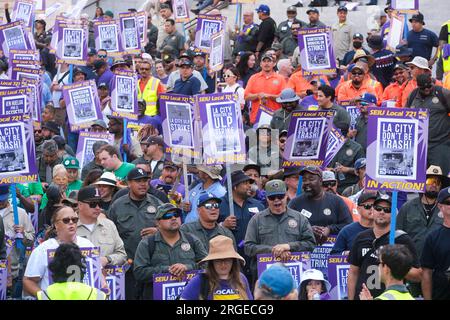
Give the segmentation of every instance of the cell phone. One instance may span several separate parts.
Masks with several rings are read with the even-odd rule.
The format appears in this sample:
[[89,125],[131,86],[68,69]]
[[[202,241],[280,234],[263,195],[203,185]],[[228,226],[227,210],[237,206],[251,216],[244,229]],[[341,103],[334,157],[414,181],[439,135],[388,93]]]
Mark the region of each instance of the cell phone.
[[173,187],[174,186],[163,184],[158,184],[156,187],[156,189],[163,191],[166,193],[168,193]]

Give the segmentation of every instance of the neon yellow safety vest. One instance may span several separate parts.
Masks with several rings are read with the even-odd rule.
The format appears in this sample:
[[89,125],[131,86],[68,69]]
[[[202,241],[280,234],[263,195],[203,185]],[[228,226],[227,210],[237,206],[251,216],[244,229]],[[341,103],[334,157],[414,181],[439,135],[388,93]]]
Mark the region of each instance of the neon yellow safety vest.
[[[446,58],[448,59],[442,59],[443,61],[443,69],[444,73],[450,71],[450,57]],[[450,20],[447,21],[447,22],[442,25],[443,26],[447,25],[448,33],[447,45],[448,44],[450,44]],[[443,53],[441,50],[441,55],[442,57]]]
[[154,77],[150,77],[145,87],[143,92],[141,92],[140,85],[141,80],[138,81],[138,99],[142,99],[146,101],[146,106],[145,115],[151,116],[155,116],[157,113],[157,92],[160,81],[160,80]]
[[384,292],[379,296],[374,299],[376,300],[415,300],[411,295],[409,292],[402,292],[395,290],[387,290]]
[[89,286],[83,283],[77,282],[66,282],[64,283],[56,283],[49,286],[46,290],[40,291],[37,294],[38,300],[106,300],[106,295],[100,290]]

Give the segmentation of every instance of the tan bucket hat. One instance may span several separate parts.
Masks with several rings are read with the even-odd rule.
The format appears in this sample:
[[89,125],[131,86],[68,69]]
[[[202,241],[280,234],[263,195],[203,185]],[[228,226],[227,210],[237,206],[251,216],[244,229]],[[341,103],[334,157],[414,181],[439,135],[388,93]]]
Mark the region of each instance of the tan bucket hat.
[[231,258],[240,260],[243,265],[245,265],[245,259],[236,252],[234,248],[233,241],[231,238],[222,235],[218,235],[209,241],[209,252],[207,256],[202,260],[201,259],[200,263],[208,262],[207,261],[223,259],[227,259]]
[[198,165],[197,168],[198,170],[203,172],[207,174],[210,178],[214,180],[218,180],[222,179],[221,175],[220,175],[222,168],[222,166],[220,165],[214,165],[210,166],[202,165]]
[[355,51],[354,57],[352,62],[355,63],[361,58],[365,58],[367,59],[369,68],[371,68],[375,61],[374,57],[370,55],[367,55],[365,51],[361,49],[359,49]]

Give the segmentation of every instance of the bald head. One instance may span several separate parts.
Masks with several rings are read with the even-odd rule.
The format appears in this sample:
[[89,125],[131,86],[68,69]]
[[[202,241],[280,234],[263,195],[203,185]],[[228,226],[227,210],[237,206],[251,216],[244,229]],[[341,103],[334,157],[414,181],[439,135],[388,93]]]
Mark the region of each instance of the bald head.
[[253,23],[254,16],[254,12],[252,11],[245,11],[243,14],[244,25],[245,24],[247,25]]

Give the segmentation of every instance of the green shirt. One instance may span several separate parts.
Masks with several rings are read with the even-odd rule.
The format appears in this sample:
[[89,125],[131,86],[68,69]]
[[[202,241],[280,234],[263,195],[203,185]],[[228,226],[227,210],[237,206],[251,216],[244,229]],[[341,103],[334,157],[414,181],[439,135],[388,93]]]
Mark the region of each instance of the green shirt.
[[130,163],[124,162],[122,164],[117,170],[113,171],[117,179],[121,181],[126,180],[126,178],[129,172],[134,168],[135,168],[135,165]]
[[66,195],[69,196],[72,191],[77,191],[81,189],[82,185],[82,181],[80,180],[76,180],[71,183],[69,183],[66,191]]

